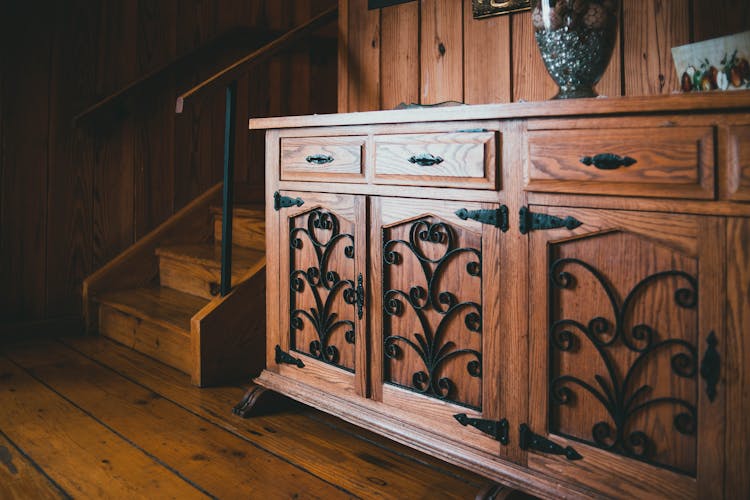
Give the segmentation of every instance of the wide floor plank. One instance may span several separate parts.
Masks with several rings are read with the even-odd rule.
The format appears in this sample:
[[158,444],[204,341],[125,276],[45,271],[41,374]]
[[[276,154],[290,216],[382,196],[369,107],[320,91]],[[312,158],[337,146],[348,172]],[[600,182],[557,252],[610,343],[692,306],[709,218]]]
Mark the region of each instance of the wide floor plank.
[[[167,498],[206,498],[200,491],[81,410],[35,379],[4,356],[0,356],[0,428],[7,437],[39,466],[67,495],[83,498],[153,498],[160,496]],[[73,385],[77,385],[76,374],[66,374],[65,378]],[[35,498],[20,496],[16,498]]]
[[283,459],[264,451],[247,441],[165,399],[161,395],[125,379],[117,373],[73,351],[60,343],[53,342],[39,345],[9,346],[5,354],[58,393],[67,398],[115,431],[171,468],[182,477],[200,486],[211,495],[221,498],[345,498],[351,495]]
[[36,468],[28,458],[24,457],[18,448],[6,438],[0,429],[0,498],[5,499],[20,498],[37,499],[41,500],[50,499],[69,498],[66,494],[46,476]]
[[356,495],[367,498],[375,496],[389,498],[420,498],[438,496],[442,498],[471,498],[489,481],[479,476],[428,456],[305,406],[299,405],[275,414],[244,419],[232,415],[230,409],[244,395],[241,387],[197,388],[190,386],[186,375],[106,339],[88,337],[64,339],[65,344],[185,408],[212,421],[335,484]]

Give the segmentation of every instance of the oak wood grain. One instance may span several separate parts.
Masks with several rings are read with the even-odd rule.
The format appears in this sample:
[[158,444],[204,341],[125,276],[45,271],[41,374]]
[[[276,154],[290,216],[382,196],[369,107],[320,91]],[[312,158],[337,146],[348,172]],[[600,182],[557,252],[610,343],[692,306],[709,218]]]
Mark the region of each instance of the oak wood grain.
[[[56,390],[40,380],[37,373],[34,378],[4,356],[0,360],[0,370],[4,375],[0,381],[4,403],[0,408],[0,425],[4,434],[27,453],[64,491],[72,495],[99,497],[106,495],[128,497],[146,497],[156,489],[173,492],[182,498],[208,498],[203,493],[168,469],[164,465],[131,445],[125,437],[89,413],[74,401],[60,397]],[[67,377],[72,385],[81,384],[81,379]],[[66,460],[59,460],[63,452]]]
[[464,102],[463,75],[463,6],[461,1],[447,0],[421,0],[420,5],[420,104],[433,104],[449,101]]
[[381,98],[380,109],[393,109],[401,103],[411,104],[420,102],[420,72],[419,39],[420,7],[418,3],[411,2],[394,6],[381,10],[381,34],[382,40],[380,57],[381,85]]
[[[472,1],[467,0],[463,1],[463,74],[464,102],[468,104],[511,102],[511,77],[512,73],[511,52],[508,48],[511,44],[511,15],[497,16],[479,20],[473,19],[472,8]],[[383,44],[388,40],[384,33]]]

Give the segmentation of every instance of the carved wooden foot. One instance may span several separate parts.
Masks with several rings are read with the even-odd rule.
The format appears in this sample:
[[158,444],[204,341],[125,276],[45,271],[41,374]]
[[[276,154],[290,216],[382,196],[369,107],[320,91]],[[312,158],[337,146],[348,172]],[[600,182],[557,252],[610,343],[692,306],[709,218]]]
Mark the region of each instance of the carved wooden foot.
[[524,493],[520,491],[504,485],[496,483],[489,483],[479,490],[474,500],[533,500],[537,498],[535,497]]
[[[249,388],[239,403],[232,410],[233,414],[237,415],[243,418],[248,418],[255,415],[265,414],[282,408],[288,405],[288,399],[273,391],[251,382]],[[258,406],[262,399],[263,404]]]

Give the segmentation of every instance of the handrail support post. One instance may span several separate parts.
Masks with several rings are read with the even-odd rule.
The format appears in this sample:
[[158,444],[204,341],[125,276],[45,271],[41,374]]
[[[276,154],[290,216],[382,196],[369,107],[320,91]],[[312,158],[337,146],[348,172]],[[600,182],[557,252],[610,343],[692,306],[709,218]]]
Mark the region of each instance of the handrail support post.
[[231,289],[232,240],[234,167],[235,131],[236,93],[237,85],[236,80],[228,84],[226,90],[224,149],[223,184],[222,229],[221,266],[221,278],[220,293],[223,298]]

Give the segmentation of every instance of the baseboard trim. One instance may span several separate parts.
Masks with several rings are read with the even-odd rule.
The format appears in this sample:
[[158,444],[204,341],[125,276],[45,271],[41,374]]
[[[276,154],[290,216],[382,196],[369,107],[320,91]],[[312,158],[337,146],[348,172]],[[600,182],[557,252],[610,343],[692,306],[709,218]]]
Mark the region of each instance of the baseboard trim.
[[7,324],[0,324],[0,344],[15,342],[24,340],[55,337],[75,335],[80,335],[84,333],[83,319],[79,316],[71,316],[50,319],[20,322]]

